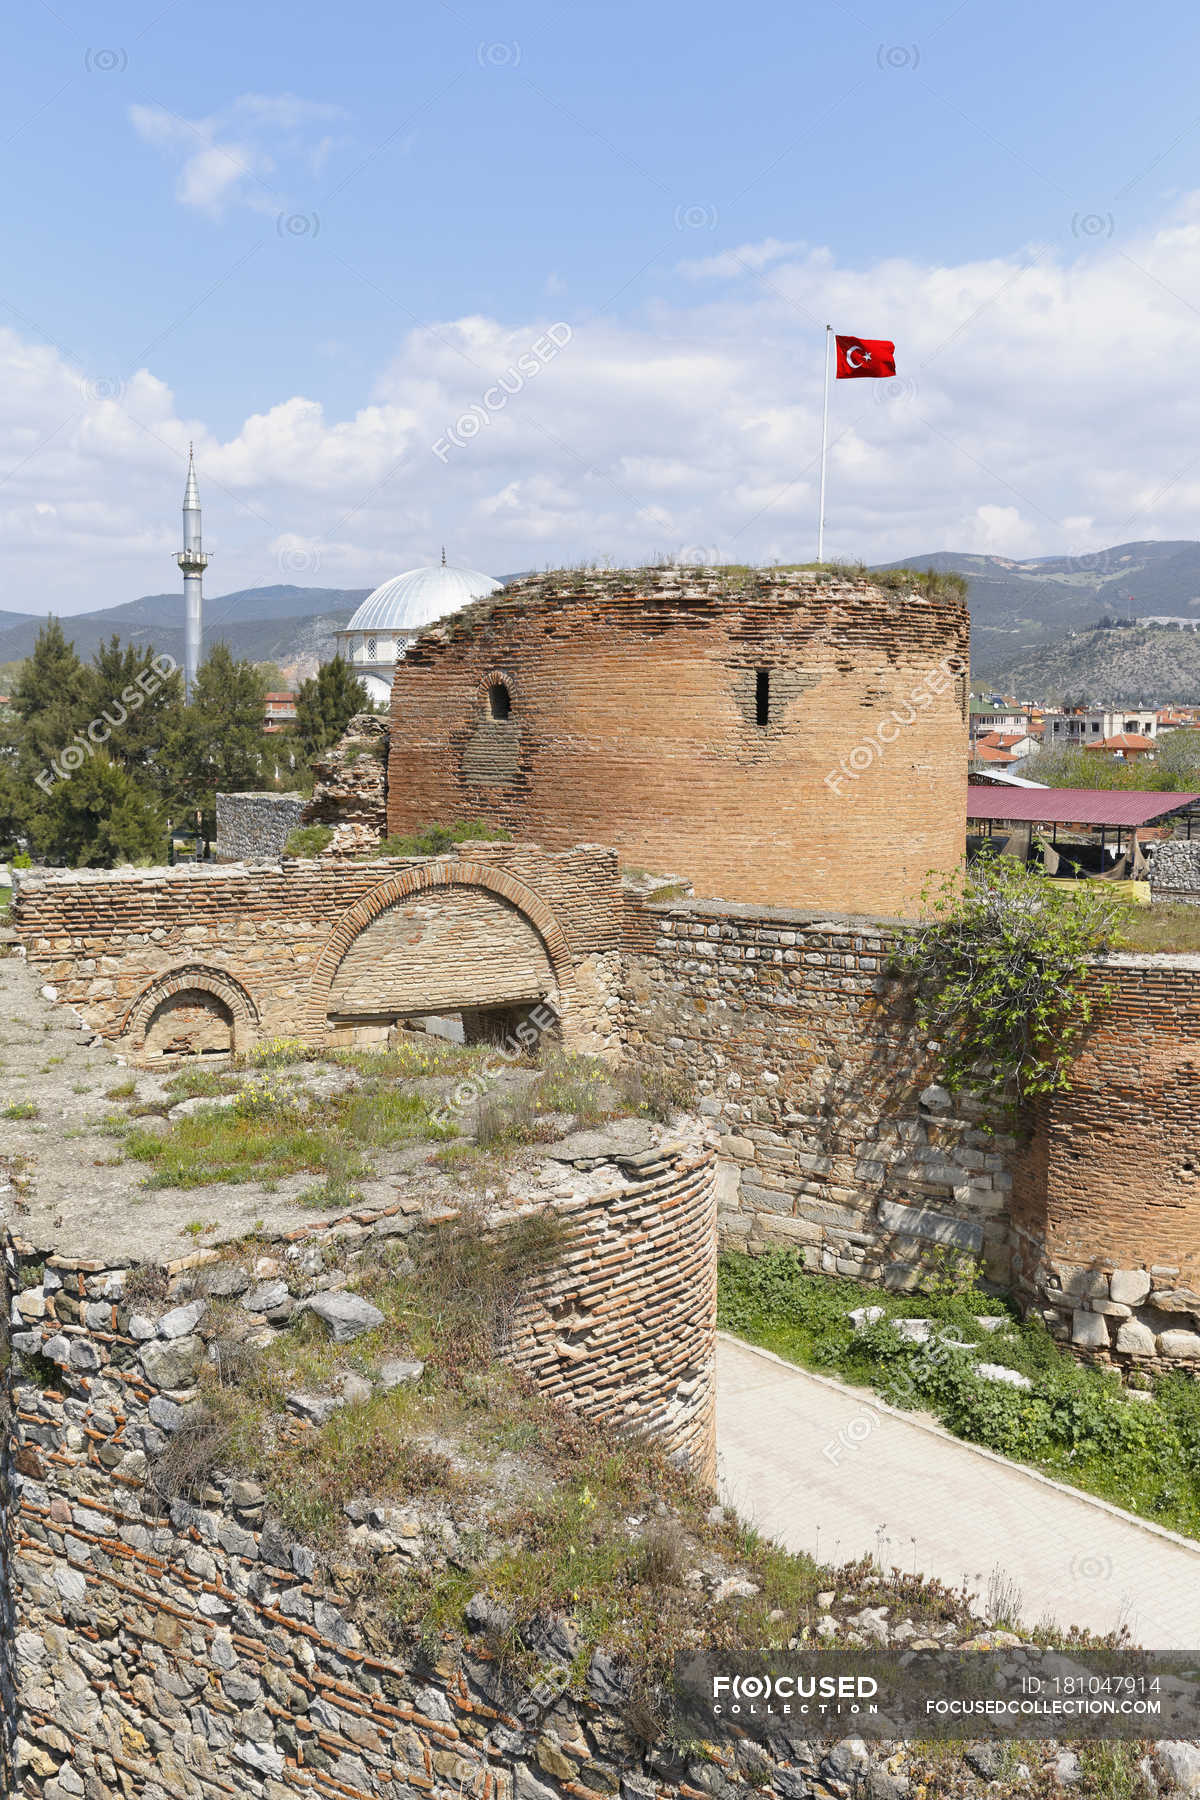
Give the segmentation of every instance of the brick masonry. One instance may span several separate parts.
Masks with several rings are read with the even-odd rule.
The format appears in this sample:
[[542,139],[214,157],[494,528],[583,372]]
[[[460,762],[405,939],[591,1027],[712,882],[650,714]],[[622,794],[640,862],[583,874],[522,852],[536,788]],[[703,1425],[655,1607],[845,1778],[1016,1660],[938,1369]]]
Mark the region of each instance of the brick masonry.
[[615,983],[620,961],[622,908],[615,853],[594,846],[547,854],[532,846],[472,844],[469,857],[354,861],[340,858],[257,866],[190,866],[152,870],[31,872],[21,875],[13,915],[31,964],[98,1031],[136,1058],[180,1049],[244,1051],[266,1036],[346,1041],[391,1017],[550,998],[562,1013],[567,1046],[610,1055],[615,1049]]
[[[1200,1363],[1200,1171],[1191,1140],[1200,1081],[1200,958],[1115,958],[1096,979],[1113,993],[1081,1053],[1071,1092],[1018,1123],[938,1084],[936,1059],[916,1039],[900,985],[887,972],[898,921],[693,901],[658,907],[622,896],[614,853],[586,846],[555,854],[516,845],[475,845],[469,858],[318,862],[271,867],[22,876],[15,915],[32,965],[96,1028],[133,1057],[246,1048],[266,1036],[368,1042],[396,1017],[460,1010],[473,1018],[550,999],[562,1014],[566,1047],[664,1064],[684,1075],[722,1131],[719,1192],[724,1240],[752,1249],[791,1245],[816,1269],[913,1288],[956,1252],[980,1259],[986,1276],[1044,1311],[1054,1333],[1099,1358]],[[1081,1271],[1150,1279],[1144,1305],[1073,1287]]]
[[965,819],[967,612],[961,600],[884,591],[868,582],[762,570],[739,585],[714,570],[541,576],[517,582],[421,634],[396,669],[388,778],[388,830],[401,833],[433,820],[479,817],[555,848],[587,838],[616,846],[624,865],[677,870],[703,893],[767,904],[852,906],[868,893],[879,910],[913,913],[930,869],[949,873],[961,856]]
[[[591,1672],[601,1700],[539,1707],[515,1717],[486,1645],[445,1643],[431,1662],[398,1649],[386,1623],[353,1604],[360,1584],[353,1557],[331,1564],[272,1524],[255,1485],[215,1475],[201,1503],[160,1501],[147,1478],[155,1457],[179,1424],[205,1353],[208,1252],[170,1266],[171,1295],[156,1308],[124,1299],[125,1269],[65,1260],[10,1242],[6,1259],[17,1362],[10,1395],[15,1415],[5,1479],[13,1627],[6,1641],[17,1687],[4,1716],[15,1768],[7,1791],[49,1800],[116,1795],[281,1799],[305,1792],[335,1800],[470,1793],[487,1800],[547,1800],[594,1791],[594,1766],[615,1756],[618,1770],[638,1761],[598,1671],[616,1667],[602,1658]],[[624,1429],[652,1431],[708,1480],[714,1473],[715,1244],[712,1151],[664,1143],[656,1160],[602,1192],[559,1203],[572,1232],[559,1263],[536,1280],[516,1317],[510,1356],[542,1389]],[[382,1241],[436,1227],[391,1211],[309,1226],[274,1248],[299,1295],[321,1282],[326,1250],[346,1265]],[[419,1505],[394,1544],[375,1532],[375,1555],[422,1551]],[[651,1781],[630,1800],[680,1791]],[[179,1336],[182,1303],[196,1307]]]
[[1200,1369],[1200,1164],[1196,1124],[1200,1111],[1200,956],[1113,956],[1094,969],[1090,978],[1097,1017],[1074,1060],[1071,1090],[1033,1109],[1027,1148],[1016,1166],[1013,1196],[1014,1279],[1027,1302],[1041,1306],[1052,1331],[1090,1355],[1127,1364],[1154,1359]]

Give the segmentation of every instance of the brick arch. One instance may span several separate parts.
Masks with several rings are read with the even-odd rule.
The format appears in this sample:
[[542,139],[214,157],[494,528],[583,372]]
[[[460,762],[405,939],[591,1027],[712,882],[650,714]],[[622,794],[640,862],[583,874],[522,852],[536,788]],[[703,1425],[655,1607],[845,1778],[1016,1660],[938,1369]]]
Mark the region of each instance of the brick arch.
[[529,922],[542,942],[559,990],[560,1006],[565,1010],[575,998],[572,952],[561,927],[545,902],[529,887],[507,872],[476,861],[448,860],[399,871],[385,879],[345,913],[334,928],[311,978],[304,1016],[304,1032],[309,1041],[317,1041],[325,1030],[334,981],[339,967],[354,940],[387,908],[424,890],[460,886],[482,889],[508,902]]
[[130,1007],[120,1028],[119,1037],[130,1040],[134,1049],[140,1048],[153,1015],[162,1002],[174,995],[190,991],[199,991],[214,996],[228,1008],[232,1023],[233,1048],[237,1053],[247,1049],[257,1034],[260,1016],[258,1008],[248,991],[225,970],[218,966],[199,963],[188,963],[155,978],[143,988]]
[[476,684],[476,697],[482,702],[486,702],[492,687],[504,686],[508,691],[515,705],[519,695],[518,687],[511,673],[501,668],[494,667],[488,669]]

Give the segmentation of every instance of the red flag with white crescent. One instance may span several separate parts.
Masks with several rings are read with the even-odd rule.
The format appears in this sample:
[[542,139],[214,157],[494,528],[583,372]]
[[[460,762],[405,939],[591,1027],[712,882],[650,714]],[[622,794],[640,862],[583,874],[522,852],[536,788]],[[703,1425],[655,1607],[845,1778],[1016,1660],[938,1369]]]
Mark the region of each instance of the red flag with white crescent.
[[836,335],[836,375],[838,379],[869,378],[895,377],[895,345],[892,341],[863,339],[855,336]]

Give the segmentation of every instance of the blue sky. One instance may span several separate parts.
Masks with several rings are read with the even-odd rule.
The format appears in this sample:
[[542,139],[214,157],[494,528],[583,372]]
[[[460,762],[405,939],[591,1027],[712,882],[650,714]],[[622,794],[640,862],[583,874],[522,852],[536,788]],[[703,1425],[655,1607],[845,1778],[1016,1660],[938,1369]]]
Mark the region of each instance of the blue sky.
[[[0,314],[13,370],[0,393],[0,535],[12,571],[0,607],[75,610],[167,586],[186,436],[197,436],[209,539],[221,551],[220,587],[282,578],[366,585],[450,542],[457,558],[493,569],[687,550],[736,558],[810,555],[822,323],[897,339],[900,383],[884,405],[866,382],[836,393],[829,543],[847,553],[884,556],[948,546],[1046,553],[1134,536],[1195,534],[1195,412],[1179,392],[1177,354],[1195,331],[1200,106],[1194,87],[1196,25],[1178,5],[871,4],[761,5],[448,5],[91,7],[35,0],[12,19],[3,73],[6,247]],[[573,339],[479,436],[438,456],[443,429],[554,320],[568,323]]]

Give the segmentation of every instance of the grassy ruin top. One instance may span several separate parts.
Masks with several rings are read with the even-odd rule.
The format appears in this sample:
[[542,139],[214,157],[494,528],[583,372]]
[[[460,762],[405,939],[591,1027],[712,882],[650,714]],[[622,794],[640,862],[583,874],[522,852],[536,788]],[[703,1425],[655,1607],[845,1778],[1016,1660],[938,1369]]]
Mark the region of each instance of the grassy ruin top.
[[389,1050],[313,1049],[291,1039],[265,1043],[246,1059],[208,1058],[131,1070],[78,1025],[69,1009],[40,998],[37,978],[22,958],[0,958],[0,1059],[5,1089],[0,1144],[0,1221],[29,1246],[71,1257],[173,1262],[199,1248],[258,1234],[277,1238],[312,1219],[314,1207],[343,1212],[393,1206],[401,1195],[417,1195],[431,1206],[452,1205],[489,1185],[520,1194],[544,1162],[539,1148],[580,1127],[625,1118],[656,1128],[687,1097],[682,1091],[610,1070],[600,1062],[550,1053],[541,1064],[507,1058],[487,1046],[458,1046],[422,1033],[406,1034]]
[[833,563],[785,565],[653,565],[636,568],[606,568],[583,566],[520,576],[495,593],[475,600],[445,619],[424,628],[417,641],[445,639],[473,629],[498,609],[514,604],[589,601],[635,596],[650,601],[713,601],[758,598],[775,602],[789,589],[809,593],[820,588],[874,590],[949,607],[965,616],[967,585],[966,578],[954,572],[908,569],[870,570],[863,564]]

